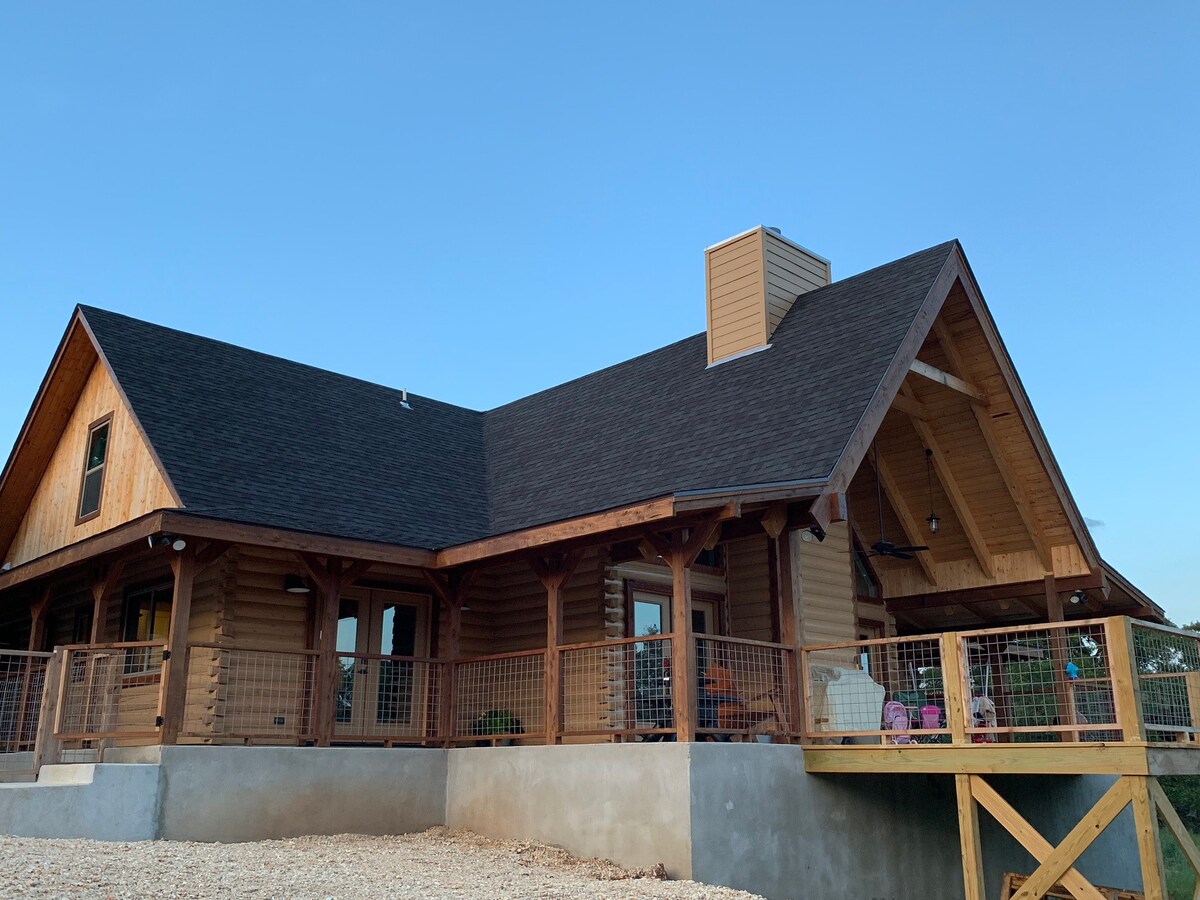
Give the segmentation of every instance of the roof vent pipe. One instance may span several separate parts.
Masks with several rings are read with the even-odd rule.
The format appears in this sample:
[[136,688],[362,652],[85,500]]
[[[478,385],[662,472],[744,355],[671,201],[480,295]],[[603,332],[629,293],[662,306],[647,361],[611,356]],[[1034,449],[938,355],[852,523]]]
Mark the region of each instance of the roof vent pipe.
[[400,404],[403,409],[410,410],[412,408],[408,401],[408,397],[407,390],[403,389],[400,391],[401,395],[401,400]]

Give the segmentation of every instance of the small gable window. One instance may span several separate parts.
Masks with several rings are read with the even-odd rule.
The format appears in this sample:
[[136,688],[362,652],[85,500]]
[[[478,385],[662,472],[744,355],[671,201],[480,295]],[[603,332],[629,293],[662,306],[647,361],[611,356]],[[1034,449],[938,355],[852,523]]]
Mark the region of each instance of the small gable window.
[[111,413],[92,424],[89,429],[80,496],[77,524],[93,518],[99,514],[112,415]]

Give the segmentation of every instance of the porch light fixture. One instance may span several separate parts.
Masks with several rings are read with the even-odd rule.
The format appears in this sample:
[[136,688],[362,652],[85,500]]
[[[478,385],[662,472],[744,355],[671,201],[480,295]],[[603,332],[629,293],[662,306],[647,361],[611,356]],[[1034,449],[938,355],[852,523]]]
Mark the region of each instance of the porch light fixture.
[[1086,604],[1088,599],[1084,590],[1076,590],[1071,594],[1069,599],[1071,603],[1077,605]]
[[297,573],[291,573],[285,576],[284,588],[286,592],[296,594],[305,594],[309,593],[311,589],[303,577]]
[[938,534],[939,519],[933,509],[932,478],[932,460],[933,450],[926,448],[927,478],[927,485],[929,496],[929,503],[931,511],[926,520],[930,534]]
[[148,537],[148,544],[152,549],[162,547],[169,547],[177,552],[183,551],[187,545],[186,540],[180,537],[164,533],[159,535],[152,535]]

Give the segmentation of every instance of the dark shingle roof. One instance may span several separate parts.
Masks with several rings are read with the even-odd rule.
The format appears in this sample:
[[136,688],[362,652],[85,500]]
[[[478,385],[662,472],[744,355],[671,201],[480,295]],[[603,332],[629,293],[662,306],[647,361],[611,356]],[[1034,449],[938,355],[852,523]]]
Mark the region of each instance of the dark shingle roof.
[[949,242],[801,296],[775,331],[770,349],[707,369],[704,333],[483,414],[412,395],[412,410],[402,410],[398,391],[89,307],[81,309],[186,508],[196,513],[272,526],[432,549],[681,491],[826,477],[841,454],[954,244]]

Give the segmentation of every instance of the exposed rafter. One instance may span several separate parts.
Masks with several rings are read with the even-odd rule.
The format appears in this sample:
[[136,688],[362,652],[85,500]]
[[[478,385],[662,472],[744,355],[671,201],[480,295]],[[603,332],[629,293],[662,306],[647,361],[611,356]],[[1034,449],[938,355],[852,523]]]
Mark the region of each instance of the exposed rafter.
[[[906,541],[915,546],[921,544],[922,534],[918,521],[909,508],[890,469],[885,460],[879,457],[877,446],[875,453],[868,457],[874,466],[884,492],[888,498],[905,534]],[[927,551],[914,553],[930,584],[936,586],[937,582],[936,564]]]
[[[981,569],[989,579],[994,577],[994,569],[991,555],[978,525],[942,451],[941,446],[926,421],[918,419],[910,419],[911,423],[926,448],[932,452],[933,465],[938,478],[967,537]],[[901,391],[909,391],[906,385]]]
[[914,359],[910,365],[909,371],[970,397],[972,400],[986,405],[988,401],[987,394],[979,388],[963,379],[937,368],[918,359]]
[[[971,409],[981,433],[1025,528],[1029,534],[1038,558],[1046,572],[1053,572],[1053,564],[1048,541],[1043,530],[1034,516],[1031,504],[1020,480],[1016,476],[1000,443],[992,420],[985,409],[973,403]],[[969,371],[955,344],[949,327],[939,318],[934,324],[934,331],[941,347],[956,373],[964,377],[969,376]]]

